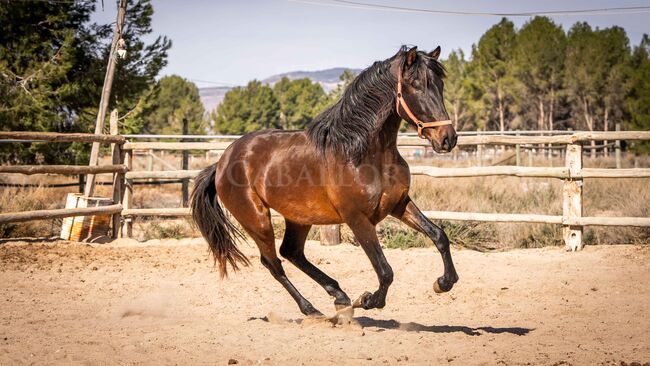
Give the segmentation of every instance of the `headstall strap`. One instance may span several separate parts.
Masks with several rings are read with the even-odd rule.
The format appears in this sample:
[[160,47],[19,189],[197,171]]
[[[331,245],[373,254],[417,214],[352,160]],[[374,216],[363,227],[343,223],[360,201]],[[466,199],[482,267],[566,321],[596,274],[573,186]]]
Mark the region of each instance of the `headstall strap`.
[[451,120],[432,121],[426,122],[419,120],[412,112],[408,106],[402,95],[401,74],[402,73],[398,72],[397,92],[396,105],[396,109],[399,116],[399,110],[400,104],[406,112],[408,116],[416,125],[418,129],[418,136],[423,139],[425,139],[423,132],[424,128],[429,128],[443,126],[452,124]]

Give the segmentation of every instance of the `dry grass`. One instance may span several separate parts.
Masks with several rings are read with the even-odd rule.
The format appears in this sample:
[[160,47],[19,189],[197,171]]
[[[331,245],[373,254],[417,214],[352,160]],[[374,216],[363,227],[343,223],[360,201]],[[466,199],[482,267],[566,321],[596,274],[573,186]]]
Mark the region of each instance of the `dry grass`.
[[[0,212],[13,212],[39,210],[55,208],[60,204],[47,188],[38,187],[22,189],[18,188],[4,188],[0,189]],[[0,238],[15,237],[45,237],[55,235],[60,226],[60,222],[46,221],[41,220],[29,222],[0,224]]]

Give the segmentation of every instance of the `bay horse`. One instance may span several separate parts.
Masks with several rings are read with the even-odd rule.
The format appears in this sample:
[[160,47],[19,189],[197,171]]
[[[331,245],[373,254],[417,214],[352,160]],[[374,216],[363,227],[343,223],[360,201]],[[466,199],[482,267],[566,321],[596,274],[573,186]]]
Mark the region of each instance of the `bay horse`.
[[305,241],[312,225],[347,224],[370,260],[379,280],[379,287],[373,294],[365,292],[353,305],[367,309],[384,308],[388,289],[393,280],[393,272],[383,253],[376,232],[376,225],[390,215],[430,238],[442,256],[445,273],[434,282],[434,289],[437,293],[449,291],[458,280],[446,234],[423,215],[409,196],[410,178],[409,166],[397,150],[397,137],[402,119],[415,126],[420,137],[429,140],[435,152],[449,152],[456,144],[457,136],[444,105],[443,94],[444,68],[438,60],[440,47],[428,53],[403,46],[395,55],[383,61],[378,61],[358,75],[345,90],[340,100],[315,118],[307,129],[300,131],[266,130],[250,133],[231,143],[217,163],[203,170],[196,178],[191,203],[192,215],[219,266],[221,277],[226,276],[228,263],[235,270],[251,263],[235,244],[243,235],[220,206],[216,196],[259,247],[261,262],[291,295],[304,315],[322,315],[290,282],[277,255],[270,212],[272,208],[285,218],[286,228],[279,254],[320,284],[332,298],[337,309],[352,306],[351,300],[335,280],[323,272],[307,259],[304,252]]

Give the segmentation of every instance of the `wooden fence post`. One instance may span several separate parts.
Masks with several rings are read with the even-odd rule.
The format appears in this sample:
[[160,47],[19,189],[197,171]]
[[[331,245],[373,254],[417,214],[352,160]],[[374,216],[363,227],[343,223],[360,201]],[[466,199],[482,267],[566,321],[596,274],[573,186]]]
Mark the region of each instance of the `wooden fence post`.
[[85,176],[84,174],[80,174],[78,175],[79,193],[82,194],[84,193],[85,185]]
[[[123,198],[123,210],[131,209],[132,203],[133,189],[133,185],[130,179],[124,179],[125,187]],[[132,217],[126,217],[123,221],[122,225],[122,229],[120,233],[120,237],[125,237],[132,238]],[[126,150],[125,154],[124,162],[130,172],[131,168],[132,170],[133,150]]]
[[[621,141],[619,140],[615,140],[615,152],[616,168],[619,169],[622,167],[621,154]],[[616,123],[615,128],[616,132],[618,132],[622,129],[620,123]]]
[[341,225],[336,224],[334,225],[324,225],[320,226],[320,235],[321,245],[336,245],[340,244],[341,240],[341,236],[340,231]]
[[478,146],[477,144],[477,156],[478,166],[482,166],[483,164],[483,151],[482,153],[483,148],[482,148],[483,146],[479,144]]
[[[182,207],[188,207],[189,197],[189,179],[185,178],[186,179],[182,179]],[[183,149],[182,154],[181,170],[188,170],[189,166],[189,152]],[[189,129],[188,120],[185,118],[183,118],[182,123],[182,135],[188,135]],[[186,139],[181,139],[181,142],[186,142]]]
[[153,171],[154,159],[154,151],[153,149],[149,149],[147,152],[147,165],[146,170],[149,171]]
[[[516,162],[516,166],[520,166],[521,164],[521,149],[520,144],[516,144],[515,148]],[[516,136],[519,136],[519,134],[516,134]]]
[[[563,220],[565,224],[563,224],[563,239],[567,250],[575,251],[583,248],[582,238],[583,230],[582,226],[575,226],[566,224],[568,220],[580,218],[582,215],[582,193],[583,179],[568,178],[564,180],[563,191]],[[582,168],[582,146],[578,144],[567,145],[566,158],[566,168],[569,168],[570,177],[579,176]]]
[[[125,173],[115,173],[113,176],[112,188],[113,186],[113,204],[120,204],[122,200]],[[124,163],[124,157],[121,144],[112,144],[111,157],[112,155],[112,164],[116,165]],[[119,232],[121,228],[121,213],[116,213],[112,215],[112,238],[116,238],[119,236]],[[114,109],[110,115],[110,135],[118,135],[118,110]]]

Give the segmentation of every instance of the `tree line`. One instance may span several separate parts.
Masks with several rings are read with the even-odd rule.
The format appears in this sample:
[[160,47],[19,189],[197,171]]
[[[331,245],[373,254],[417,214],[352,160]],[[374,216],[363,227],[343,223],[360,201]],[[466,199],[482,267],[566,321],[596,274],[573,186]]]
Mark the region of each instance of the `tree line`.
[[[504,18],[485,32],[467,56],[460,50],[455,50],[443,61],[448,73],[444,88],[447,108],[457,130],[573,129],[612,130],[616,123],[622,123],[625,129],[650,129],[650,40],[646,34],[639,44],[632,47],[625,31],[618,26],[596,30],[586,23],[577,23],[566,31],[547,17],[534,17],[518,30],[510,20]],[[89,21],[96,2],[90,0],[70,2],[0,2],[0,130],[17,130],[68,132],[93,132],[113,30],[111,24],[96,24]],[[346,70],[337,89],[326,93],[320,85],[308,79],[291,80],[285,77],[271,86],[255,80],[227,92],[221,104],[212,111],[205,111],[194,83],[175,75],[155,79],[166,64],[171,41],[162,35],[146,43],[144,38],[152,33],[151,22],[154,10],[149,0],[130,1],[123,37],[127,45],[127,58],[118,60],[110,106],[120,111],[120,132],[127,133],[180,134],[182,119],[190,121],[190,134],[220,133],[225,134],[241,134],[264,128],[302,129],[320,112],[337,101],[355,75]],[[0,144],[0,162],[63,163],[86,164],[89,148],[87,144],[13,144]]]
[[630,129],[648,129],[650,125],[650,57],[650,39],[645,35],[638,46],[632,47],[624,29],[616,26],[596,30],[585,22],[576,23],[567,32],[547,17],[534,17],[517,30],[512,22],[505,18],[488,30],[472,48],[470,60],[466,60],[462,51],[453,51],[445,62],[449,75],[446,85],[446,96],[449,113],[459,130],[506,130],[525,129],[548,130],[558,129],[612,130],[617,122]]
[[[517,30],[511,21],[505,18],[487,30],[472,48],[470,57],[466,57],[462,50],[453,50],[444,62],[448,75],[445,84],[445,96],[447,109],[457,130],[604,130],[613,130],[616,123],[622,123],[626,129],[650,129],[650,39],[645,34],[639,45],[632,47],[624,29],[616,26],[602,29],[595,29],[585,22],[577,23],[566,32],[548,17],[534,17]],[[216,132],[240,134],[263,128],[303,128],[319,111],[335,102],[341,93],[341,88],[327,96],[310,80],[283,80],[271,87],[254,80],[244,87],[236,88],[227,93],[223,103],[211,113],[212,126]]]
[[316,115],[340,99],[344,89],[356,76],[350,71],[346,69],[340,77],[341,81],[334,90],[326,94],[321,85],[307,78],[291,80],[285,76],[272,86],[253,80],[243,87],[237,87],[227,92],[221,104],[210,113],[210,119],[212,128],[215,132],[223,134],[242,134],[266,128],[277,128],[291,130],[304,129]]

